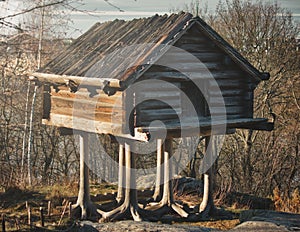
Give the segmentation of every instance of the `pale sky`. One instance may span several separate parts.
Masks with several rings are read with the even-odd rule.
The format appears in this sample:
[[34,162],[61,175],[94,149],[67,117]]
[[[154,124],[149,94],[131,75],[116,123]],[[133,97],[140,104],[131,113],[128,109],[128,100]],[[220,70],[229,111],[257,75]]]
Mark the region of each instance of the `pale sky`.
[[[103,0],[83,0],[81,5],[74,4],[74,7],[81,9],[79,10],[94,12],[91,14],[87,14],[80,12],[72,12],[71,17],[73,22],[69,31],[68,32],[68,37],[77,37],[91,27],[94,23],[117,19],[129,19],[152,16],[156,13],[162,14],[169,13],[171,9],[183,9],[185,4],[190,4],[193,0],[109,0],[109,2],[123,10],[125,12],[121,12],[108,4]],[[22,11],[24,7],[22,3],[25,1],[21,0],[7,0],[4,2],[0,1],[0,17],[16,12]],[[290,9],[299,20],[300,18],[300,0],[278,0],[279,4],[283,7]],[[199,0],[202,6],[208,3],[208,9],[212,11],[214,10],[219,0]],[[0,29],[0,33],[4,33],[4,28]],[[19,19],[15,17],[14,24]]]

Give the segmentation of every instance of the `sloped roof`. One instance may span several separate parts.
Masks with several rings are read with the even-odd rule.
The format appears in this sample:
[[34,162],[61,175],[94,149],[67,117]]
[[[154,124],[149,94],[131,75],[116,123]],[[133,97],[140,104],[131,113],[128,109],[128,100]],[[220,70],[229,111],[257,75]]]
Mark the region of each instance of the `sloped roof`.
[[[160,16],[156,15],[149,18],[136,19],[129,21],[119,20],[103,23],[97,23],[84,34],[76,40],[64,51],[44,67],[37,72],[42,73],[48,73],[60,75],[75,76],[97,78],[112,78],[124,81],[133,76],[137,77],[148,68],[143,67],[141,70],[140,63],[146,64],[149,59],[153,60],[154,56],[157,58],[163,54],[161,47],[178,40],[183,33],[189,28],[196,23],[205,34],[225,52],[242,68],[258,81],[269,78],[267,74],[261,73],[255,68],[199,17],[194,18],[190,13],[183,13],[167,15]],[[155,49],[160,46],[160,50],[153,55]]]

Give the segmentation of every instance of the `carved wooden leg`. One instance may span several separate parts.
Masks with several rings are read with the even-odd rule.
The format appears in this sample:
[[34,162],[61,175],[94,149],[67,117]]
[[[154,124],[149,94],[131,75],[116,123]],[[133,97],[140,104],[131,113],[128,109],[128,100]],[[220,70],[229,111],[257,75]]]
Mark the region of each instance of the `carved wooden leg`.
[[124,145],[120,144],[119,147],[119,172],[118,179],[119,177],[118,184],[118,191],[116,199],[117,202],[120,203],[124,201],[124,193],[125,173],[125,166],[124,168],[125,162]]
[[113,210],[108,212],[103,212],[101,221],[105,221],[114,220],[122,218],[127,218],[131,215],[135,221],[141,221],[146,215],[147,217],[147,212],[138,206],[136,186],[136,182],[135,159],[135,154],[131,152],[130,145],[126,143],[125,146],[125,175],[126,179],[125,184],[125,194],[123,203],[120,206]]
[[99,217],[99,214],[95,205],[91,202],[90,197],[89,175],[89,169],[87,164],[88,160],[89,150],[88,145],[89,147],[88,140],[88,135],[85,131],[80,134],[80,176],[79,191],[78,195],[77,202],[76,204],[72,206],[72,209],[73,215],[77,215],[79,210],[81,214],[81,219],[92,218]]
[[[163,192],[163,170],[162,166],[163,162],[163,152],[164,148],[163,147],[163,143],[162,139],[157,139],[157,161],[156,176],[155,187],[153,195],[150,199],[145,202],[147,203],[154,202],[158,202],[161,200]],[[146,206],[145,204],[144,207]]]
[[213,190],[212,185],[213,185],[212,181],[213,175],[213,165],[212,167],[213,162],[212,159],[214,154],[212,153],[216,151],[216,150],[214,146],[215,145],[212,141],[209,145],[210,137],[206,137],[205,139],[206,155],[210,157],[207,160],[207,164],[204,165],[210,165],[211,167],[207,166],[208,170],[204,173],[204,188],[203,199],[199,207],[199,213],[201,214],[202,218],[207,218],[212,210],[215,208],[214,205],[213,198],[212,193],[213,195]]
[[174,201],[173,195],[172,180],[171,181],[172,163],[170,162],[170,158],[172,155],[172,140],[168,138],[165,142],[165,146],[164,159],[164,176],[163,193],[161,201],[158,203],[150,204],[145,208],[150,210],[154,210],[156,214],[166,213],[172,209],[178,214],[182,217],[188,217],[188,213],[184,211],[182,206],[178,204]]

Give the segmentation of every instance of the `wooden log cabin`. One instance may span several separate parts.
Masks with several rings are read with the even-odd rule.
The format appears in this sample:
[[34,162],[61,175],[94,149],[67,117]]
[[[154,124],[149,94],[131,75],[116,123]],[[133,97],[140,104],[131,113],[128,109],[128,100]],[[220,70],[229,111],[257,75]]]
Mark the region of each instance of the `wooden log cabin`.
[[[210,133],[213,117],[215,125],[226,124],[226,132],[239,128],[270,130],[273,126],[265,119],[253,119],[253,92],[260,81],[269,79],[269,74],[260,72],[256,69],[199,17],[193,18],[192,14],[184,13],[137,19],[130,21],[117,20],[104,23],[97,23],[90,29],[76,40],[64,51],[44,67],[31,75],[30,79],[44,84],[44,103],[43,124],[83,131],[100,133],[146,141],[150,138],[149,134],[151,122],[159,119],[167,129],[169,135],[173,137],[182,137],[182,131],[186,131],[190,135]],[[152,131],[159,130],[158,126],[153,126]],[[193,130],[196,124],[200,129]],[[129,87],[136,84],[135,88]]]
[[[87,208],[94,209],[90,204],[88,186],[88,173],[84,163],[87,156],[87,137],[82,134],[86,132],[111,135],[126,140],[138,140],[146,142],[157,138],[157,161],[164,159],[165,171],[163,179],[168,181],[171,177],[168,171],[172,162],[168,161],[173,152],[171,138],[178,137],[203,136],[232,133],[238,128],[258,130],[273,130],[273,124],[264,118],[253,118],[253,110],[254,90],[261,81],[269,80],[269,74],[260,72],[254,67],[200,18],[187,13],[181,13],[126,21],[119,20],[103,23],[98,23],[72,43],[68,48],[41,69],[31,75],[29,79],[43,85],[43,123],[61,128],[61,133],[81,132],[81,175],[85,177],[80,189],[77,204],[82,210],[82,218],[86,218]],[[144,210],[139,208],[134,187],[130,186],[130,180],[136,177],[130,171],[130,167],[134,167],[134,155],[131,151],[130,144],[120,144],[120,162],[126,158],[126,175],[125,198],[122,194],[122,184],[119,183],[118,199],[124,198],[123,204],[118,208],[110,212],[99,212],[104,219],[112,219],[125,213],[125,209],[130,211],[134,220],[141,220],[141,215],[145,215]],[[161,201],[158,205],[164,211],[166,205],[185,218],[189,215],[174,202],[170,183],[165,181]],[[200,208],[200,213],[213,200],[205,193]],[[161,194],[160,181],[161,172],[157,177],[155,193]],[[204,184],[208,187],[211,173],[205,173]],[[119,175],[119,182],[124,179]],[[164,138],[165,149],[162,149]],[[123,167],[121,162],[120,174]]]

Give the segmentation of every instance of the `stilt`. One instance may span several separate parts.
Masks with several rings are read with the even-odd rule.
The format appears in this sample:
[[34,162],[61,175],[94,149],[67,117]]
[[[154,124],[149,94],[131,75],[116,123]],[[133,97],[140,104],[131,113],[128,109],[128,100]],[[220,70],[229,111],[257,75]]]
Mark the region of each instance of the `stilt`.
[[125,175],[125,158],[124,149],[124,145],[120,144],[119,147],[119,172],[118,179],[118,191],[116,199],[117,202],[120,203],[124,201],[124,193]]
[[163,170],[162,166],[163,162],[163,152],[164,148],[163,147],[163,143],[162,139],[157,139],[157,166],[156,177],[155,188],[154,193],[152,197],[148,202],[149,204],[151,201],[158,202],[161,200],[163,191]]
[[77,202],[76,204],[72,206],[72,211],[74,216],[78,214],[78,210],[80,210],[81,215],[81,219],[83,219],[99,217],[99,214],[95,205],[91,202],[90,197],[89,175],[89,169],[87,164],[88,162],[89,150],[88,135],[85,131],[80,134],[80,176],[79,191],[78,195]]
[[199,207],[199,214],[200,212],[202,218],[208,218],[209,214],[215,209],[212,195],[213,191],[212,187],[213,187],[212,183],[213,171],[213,156],[216,149],[215,148],[213,142],[209,143],[211,137],[206,137],[205,140],[205,144],[206,154],[204,155],[208,156],[204,165],[204,167],[205,165],[207,170],[204,174],[204,188],[203,199]]
[[166,139],[165,142],[164,163],[164,175],[163,192],[161,201],[158,203],[151,203],[145,208],[149,210],[154,210],[156,214],[165,214],[172,209],[179,215],[182,217],[188,217],[188,213],[183,209],[183,207],[175,202],[173,197],[172,178],[171,171],[172,173],[172,162],[170,162],[170,157],[172,157],[172,139]]
[[133,217],[134,221],[142,221],[147,212],[139,207],[137,199],[136,182],[135,158],[135,154],[131,152],[131,148],[129,144],[125,142],[125,179],[126,177],[125,186],[125,191],[124,200],[122,204],[114,210],[107,212],[102,212],[102,218],[99,222],[114,220],[123,218],[127,218],[131,216]]

